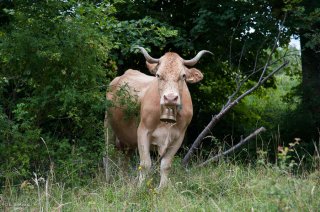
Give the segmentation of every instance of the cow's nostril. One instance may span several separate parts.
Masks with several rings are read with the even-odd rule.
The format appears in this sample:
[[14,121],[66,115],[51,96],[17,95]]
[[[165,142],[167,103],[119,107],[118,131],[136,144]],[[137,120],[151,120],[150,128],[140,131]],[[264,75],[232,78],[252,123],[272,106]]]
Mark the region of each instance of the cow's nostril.
[[166,102],[167,103],[176,103],[178,99],[178,95],[172,93],[168,93],[170,94],[164,95],[164,99]]

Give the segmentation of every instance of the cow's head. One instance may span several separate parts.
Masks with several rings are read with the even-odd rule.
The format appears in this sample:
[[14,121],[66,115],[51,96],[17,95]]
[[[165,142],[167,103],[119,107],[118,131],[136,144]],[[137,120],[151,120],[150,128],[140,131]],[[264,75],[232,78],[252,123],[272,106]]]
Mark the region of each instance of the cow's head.
[[138,47],[143,54],[146,60],[147,66],[150,72],[156,76],[158,80],[160,99],[160,105],[171,106],[177,106],[181,105],[181,96],[183,87],[185,82],[192,83],[198,82],[203,79],[203,74],[199,70],[195,68],[188,68],[194,66],[205,53],[213,54],[206,50],[200,51],[193,59],[189,60],[185,60],[175,53],[169,52],[164,55],[158,59],[152,58],[143,47]]

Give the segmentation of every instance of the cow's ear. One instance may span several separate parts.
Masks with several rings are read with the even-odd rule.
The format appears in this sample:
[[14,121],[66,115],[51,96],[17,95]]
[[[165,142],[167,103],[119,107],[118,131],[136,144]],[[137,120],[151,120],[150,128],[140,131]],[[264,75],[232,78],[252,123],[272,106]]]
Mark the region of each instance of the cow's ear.
[[203,79],[203,75],[199,70],[195,68],[192,68],[188,69],[187,67],[186,72],[186,81],[189,83],[196,83],[202,80]]
[[157,71],[157,67],[158,63],[152,63],[146,62],[146,65],[149,71],[154,75],[155,75]]

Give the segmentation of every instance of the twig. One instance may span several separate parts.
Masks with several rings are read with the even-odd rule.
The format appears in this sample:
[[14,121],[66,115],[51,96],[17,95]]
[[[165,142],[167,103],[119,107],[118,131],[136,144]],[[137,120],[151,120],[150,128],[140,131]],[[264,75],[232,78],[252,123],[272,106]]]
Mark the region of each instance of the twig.
[[237,144],[232,147],[226,151],[217,155],[213,157],[212,157],[199,165],[197,166],[202,167],[206,165],[211,162],[216,161],[217,161],[221,158],[232,152],[233,152],[240,147],[256,136],[262,132],[266,131],[267,130],[263,127],[260,127],[260,128],[256,130],[244,139],[240,139],[242,140]]

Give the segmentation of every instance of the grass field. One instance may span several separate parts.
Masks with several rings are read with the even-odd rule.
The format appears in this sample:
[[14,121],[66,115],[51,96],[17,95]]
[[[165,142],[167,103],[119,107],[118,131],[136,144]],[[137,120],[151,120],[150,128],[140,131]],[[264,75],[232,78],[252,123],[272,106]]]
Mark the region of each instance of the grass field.
[[157,171],[148,179],[142,187],[137,187],[136,170],[128,172],[118,171],[110,184],[105,183],[102,176],[91,180],[89,184],[80,187],[66,186],[57,179],[53,180],[49,177],[48,179],[41,178],[35,175],[34,178],[21,184],[8,186],[1,195],[0,210],[5,211],[320,211],[320,171],[316,169],[310,172],[305,171],[297,175],[291,173],[295,171],[287,166],[281,167],[269,164],[251,165],[236,164],[232,162],[220,162],[206,167],[200,168],[183,169],[178,163],[174,164],[171,174],[171,182],[166,189],[158,191],[154,188],[157,184],[159,179]]

